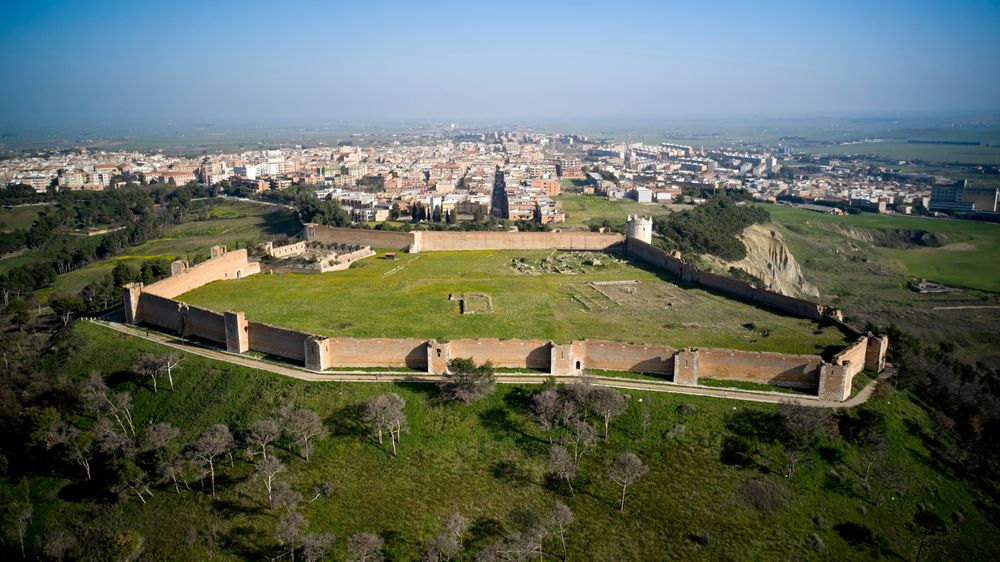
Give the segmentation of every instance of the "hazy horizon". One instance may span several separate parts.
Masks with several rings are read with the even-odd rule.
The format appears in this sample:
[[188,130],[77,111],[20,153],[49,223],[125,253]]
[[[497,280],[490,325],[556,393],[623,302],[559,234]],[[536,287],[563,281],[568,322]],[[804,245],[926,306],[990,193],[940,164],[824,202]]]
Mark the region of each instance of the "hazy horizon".
[[2,93],[0,126],[21,130],[213,126],[218,127],[269,123],[304,126],[421,121],[496,123],[539,122],[848,116],[992,115],[1000,109],[1000,4],[989,2],[890,2],[874,6],[853,2],[821,6],[769,3],[666,4],[647,2],[549,4],[512,2],[496,5],[442,2],[414,5],[391,2],[358,4],[296,3],[277,6],[261,3],[172,3],[169,7],[116,2],[86,3],[53,1],[13,3],[2,23],[0,67],[12,82]]

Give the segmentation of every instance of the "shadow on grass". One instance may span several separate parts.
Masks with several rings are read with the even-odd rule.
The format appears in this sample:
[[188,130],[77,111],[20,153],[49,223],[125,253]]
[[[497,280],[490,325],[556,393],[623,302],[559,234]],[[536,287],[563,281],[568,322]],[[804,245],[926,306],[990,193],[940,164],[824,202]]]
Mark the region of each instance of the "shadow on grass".
[[546,454],[549,443],[524,431],[520,422],[512,417],[508,409],[501,407],[494,407],[486,410],[479,414],[482,425],[488,431],[497,439],[508,438],[514,440],[521,449],[528,454]]
[[532,484],[532,476],[529,470],[519,462],[515,460],[502,460],[492,464],[490,468],[490,473],[494,478],[511,486],[522,487],[528,486]]

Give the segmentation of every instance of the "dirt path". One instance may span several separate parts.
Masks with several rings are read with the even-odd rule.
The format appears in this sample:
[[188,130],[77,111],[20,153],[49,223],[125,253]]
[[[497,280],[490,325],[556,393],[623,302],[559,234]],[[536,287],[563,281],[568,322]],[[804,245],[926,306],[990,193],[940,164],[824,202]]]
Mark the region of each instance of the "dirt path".
[[[441,380],[442,376],[415,372],[381,372],[363,371],[319,372],[199,345],[177,337],[113,321],[90,319],[92,323],[123,333],[188,353],[306,381],[317,382],[412,382],[431,383]],[[775,404],[785,402],[790,402],[812,407],[841,408],[851,408],[866,402],[873,392],[877,383],[888,378],[895,370],[888,364],[886,369],[855,396],[844,402],[826,401],[814,397],[698,386],[685,386],[663,381],[630,380],[626,378],[593,376],[594,384],[621,389],[661,392]],[[526,372],[522,373],[497,373],[496,378],[499,384],[544,384],[552,375]],[[554,378],[572,380],[575,376],[561,375]]]

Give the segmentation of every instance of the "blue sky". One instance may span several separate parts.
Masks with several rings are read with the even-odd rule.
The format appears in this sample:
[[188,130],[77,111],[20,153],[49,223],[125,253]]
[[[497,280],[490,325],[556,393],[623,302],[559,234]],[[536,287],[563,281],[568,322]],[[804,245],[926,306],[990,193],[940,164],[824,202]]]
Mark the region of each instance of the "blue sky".
[[27,125],[65,123],[235,123],[335,121],[362,119],[546,119],[934,113],[999,110],[1000,98],[1000,1],[904,2],[636,2],[607,0],[600,2],[378,2],[93,2],[5,1],[0,27],[0,68],[8,81],[0,94],[0,125]]

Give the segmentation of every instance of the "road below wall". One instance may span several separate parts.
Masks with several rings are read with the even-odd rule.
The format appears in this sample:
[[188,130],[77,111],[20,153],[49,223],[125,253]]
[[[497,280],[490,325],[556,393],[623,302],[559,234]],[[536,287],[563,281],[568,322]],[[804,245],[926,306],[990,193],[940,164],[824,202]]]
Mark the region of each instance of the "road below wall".
[[[347,371],[334,373],[319,372],[207,347],[170,335],[113,321],[90,319],[94,323],[130,336],[137,337],[171,348],[210,359],[270,372],[304,381],[317,382],[349,382],[372,383],[403,382],[432,383],[443,379],[438,375],[404,372]],[[860,405],[868,400],[879,382],[890,377],[894,369],[888,364],[886,369],[855,396],[843,402],[821,400],[817,398],[776,393],[748,391],[699,386],[687,386],[666,382],[632,380],[623,378],[595,376],[589,378],[597,385],[621,389],[661,392],[774,404],[785,402],[791,402],[805,406],[846,409]],[[522,374],[498,373],[495,378],[499,384],[544,384],[552,375],[527,372]],[[575,380],[579,377],[563,375],[555,379]]]

